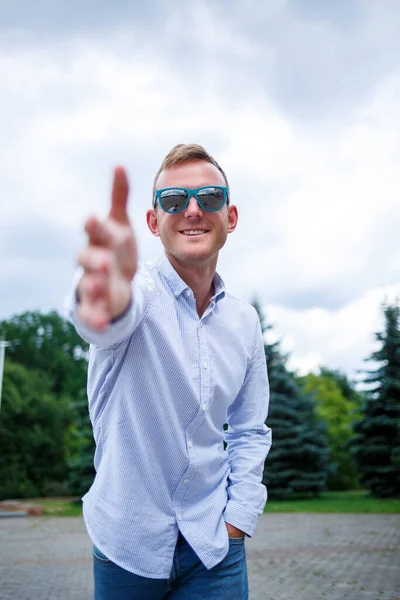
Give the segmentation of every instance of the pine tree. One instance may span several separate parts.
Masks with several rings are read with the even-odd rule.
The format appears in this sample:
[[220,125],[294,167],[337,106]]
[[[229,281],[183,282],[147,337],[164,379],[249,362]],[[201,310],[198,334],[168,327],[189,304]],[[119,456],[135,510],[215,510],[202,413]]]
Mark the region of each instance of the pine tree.
[[[282,498],[317,495],[324,489],[328,475],[328,448],[323,424],[317,419],[312,396],[303,392],[297,383],[294,375],[286,367],[287,357],[280,352],[279,342],[269,344],[265,341],[265,349],[270,385],[270,403],[267,424],[272,429],[272,446],[265,465],[263,481],[267,487],[270,498]],[[271,326],[266,326],[258,302],[252,302],[259,315],[263,331],[271,330]]]
[[400,307],[397,301],[394,305],[383,304],[384,331],[374,334],[381,347],[366,360],[377,362],[379,366],[375,369],[368,372],[366,383],[372,384],[363,411],[363,418],[355,427],[357,438],[355,445],[355,454],[361,476],[361,482],[375,497],[400,497]]

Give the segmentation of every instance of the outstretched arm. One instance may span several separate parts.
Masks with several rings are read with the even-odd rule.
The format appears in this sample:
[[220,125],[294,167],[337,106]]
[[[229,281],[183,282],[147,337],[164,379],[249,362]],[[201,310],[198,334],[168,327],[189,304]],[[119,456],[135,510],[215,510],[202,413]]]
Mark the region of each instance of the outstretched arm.
[[107,218],[102,221],[95,217],[89,217],[84,225],[88,238],[87,244],[79,254],[78,261],[80,272],[66,303],[68,316],[75,326],[78,332],[85,341],[99,347],[107,348],[126,339],[134,330],[144,312],[147,295],[146,286],[140,285],[136,274],[138,261],[136,241],[127,211],[127,205],[129,188],[126,174],[123,168],[117,167],[114,172],[112,190],[111,207]]
[[102,331],[114,320],[121,316],[127,309],[131,300],[131,283],[137,269],[137,250],[135,236],[127,212],[127,205],[129,188],[126,173],[120,166],[115,169],[112,190],[111,208],[108,216],[103,222],[94,217],[88,218],[85,224],[85,230],[88,236],[88,245],[79,253],[78,262],[83,269],[83,275],[77,286],[77,297],[78,301],[77,316],[82,323],[97,331]]

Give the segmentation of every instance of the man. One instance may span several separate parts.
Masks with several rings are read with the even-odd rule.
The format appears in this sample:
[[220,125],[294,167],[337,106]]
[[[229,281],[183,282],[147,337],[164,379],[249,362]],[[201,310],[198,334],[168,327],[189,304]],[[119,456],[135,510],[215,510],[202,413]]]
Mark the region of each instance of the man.
[[147,224],[152,234],[159,237],[165,250],[156,260],[139,268],[134,234],[127,213],[128,184],[124,169],[115,169],[110,214],[103,222],[91,216],[85,225],[89,243],[78,258],[84,272],[69,302],[69,315],[81,336],[91,344],[88,377],[89,410],[96,443],[96,479],[83,501],[85,523],[93,544],[95,600],[168,600],[225,599],[240,600],[248,598],[245,536],[252,536],[266,500],[266,489],[261,483],[264,462],[271,443],[270,431],[265,425],[269,392],[261,328],[255,308],[229,294],[216,270],[218,254],[237,224],[239,211],[230,203],[228,181],[221,167],[201,146],[180,144],[170,151],[155,177],[152,208],[147,211]]

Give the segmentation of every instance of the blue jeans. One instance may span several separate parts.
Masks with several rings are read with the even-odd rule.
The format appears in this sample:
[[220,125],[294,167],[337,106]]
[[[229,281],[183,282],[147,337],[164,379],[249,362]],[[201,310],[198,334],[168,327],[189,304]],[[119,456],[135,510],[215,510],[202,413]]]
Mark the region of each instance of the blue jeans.
[[208,571],[180,533],[176,546],[170,579],[154,579],[142,577],[126,571],[112,562],[95,547],[93,548],[94,594],[94,600],[248,600],[248,588],[245,543],[243,538],[229,538],[229,553],[221,562]]

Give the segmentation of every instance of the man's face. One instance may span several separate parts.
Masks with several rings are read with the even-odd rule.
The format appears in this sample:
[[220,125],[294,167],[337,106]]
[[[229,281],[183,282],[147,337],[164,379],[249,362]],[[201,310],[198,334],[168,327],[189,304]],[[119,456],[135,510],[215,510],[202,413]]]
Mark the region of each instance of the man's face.
[[[156,209],[149,210],[147,214],[147,223],[153,234],[160,237],[162,243],[168,255],[182,265],[191,266],[205,264],[217,261],[218,253],[225,243],[228,234],[234,230],[237,224],[238,214],[235,206],[225,204],[221,210],[214,212],[203,211],[197,203],[196,199],[192,196],[186,209],[176,214],[166,213],[158,204]],[[215,166],[206,161],[196,160],[172,167],[161,172],[156,185],[156,189],[179,187],[193,189],[212,185],[227,186],[223,176]]]

